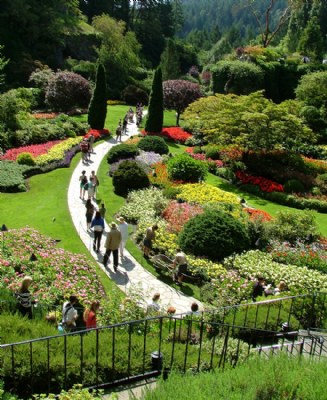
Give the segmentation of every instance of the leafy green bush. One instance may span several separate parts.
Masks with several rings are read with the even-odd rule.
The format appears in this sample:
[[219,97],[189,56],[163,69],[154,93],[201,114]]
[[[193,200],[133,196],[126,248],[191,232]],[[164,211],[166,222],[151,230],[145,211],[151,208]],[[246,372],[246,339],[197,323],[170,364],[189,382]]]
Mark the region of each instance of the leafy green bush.
[[157,153],[161,155],[170,153],[169,152],[169,150],[168,146],[163,138],[158,136],[149,136],[149,135],[142,138],[137,145],[141,150],[148,152],[153,152]]
[[229,255],[235,252],[237,253],[249,248],[250,242],[247,231],[244,225],[234,218],[227,214],[215,210],[211,210],[196,216],[187,222],[179,238],[180,244],[183,250],[197,256],[207,257],[212,260],[220,260]]
[[179,180],[187,182],[196,182],[203,181],[208,171],[208,166],[200,160],[196,160],[185,154],[181,154],[174,157],[169,160],[167,165],[168,173],[170,179],[175,180]]
[[122,97],[126,103],[126,104],[135,105],[140,102],[143,104],[148,104],[149,98],[148,93],[147,95],[146,91],[141,88],[134,85],[129,85],[123,90],[122,95]]
[[31,153],[25,152],[21,152],[17,157],[16,162],[19,164],[32,166],[36,164],[36,163]]
[[284,188],[285,192],[290,193],[300,193],[305,191],[305,189],[303,183],[295,179],[290,179],[292,180],[288,180],[284,185]]
[[220,154],[221,146],[215,145],[210,144],[205,147],[205,150],[206,158],[212,158],[210,159],[216,160],[220,159]]
[[269,400],[276,399],[280,400],[303,399],[320,400],[325,398],[325,378],[327,371],[327,362],[323,360],[314,363],[311,359],[292,357],[286,354],[282,354],[268,358],[264,356],[252,357],[245,363],[235,368],[225,369],[217,369],[212,373],[195,375],[190,371],[186,376],[175,372],[171,373],[168,380],[160,380],[155,389],[146,390],[143,400],[189,400],[191,393],[193,399],[202,400],[223,400],[227,399],[238,400],[252,399],[261,400]]
[[138,148],[134,145],[126,144],[120,144],[111,148],[108,153],[107,158],[107,162],[110,164],[118,161],[122,159],[133,158],[140,153],[139,152]]
[[114,172],[112,181],[114,188],[115,193],[122,196],[127,196],[128,192],[134,190],[143,189],[150,186],[150,182],[148,176],[144,171],[136,162],[132,161],[125,160],[119,165],[118,169]]
[[299,240],[306,240],[307,236],[312,234],[312,238],[316,238],[319,236],[318,227],[316,222],[314,213],[307,210],[302,212],[281,211],[277,213],[276,218],[272,220],[269,224],[269,234],[271,238],[277,239],[281,241],[287,241],[291,243],[295,243]]
[[180,188],[173,186],[167,186],[163,191],[164,196],[169,199],[176,199],[176,197],[180,192]]
[[25,181],[22,173],[26,170],[26,166],[20,165],[14,162],[6,161],[0,161],[0,192],[22,192],[26,191]]

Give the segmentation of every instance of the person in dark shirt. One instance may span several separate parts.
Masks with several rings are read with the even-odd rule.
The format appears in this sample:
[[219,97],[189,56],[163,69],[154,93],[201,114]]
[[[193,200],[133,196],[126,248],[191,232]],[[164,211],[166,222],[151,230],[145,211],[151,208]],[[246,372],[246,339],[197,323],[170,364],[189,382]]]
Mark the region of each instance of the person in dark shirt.
[[253,287],[252,295],[252,299],[255,303],[257,297],[265,295],[264,294],[264,287],[265,281],[263,277],[258,277],[256,282],[255,283]]

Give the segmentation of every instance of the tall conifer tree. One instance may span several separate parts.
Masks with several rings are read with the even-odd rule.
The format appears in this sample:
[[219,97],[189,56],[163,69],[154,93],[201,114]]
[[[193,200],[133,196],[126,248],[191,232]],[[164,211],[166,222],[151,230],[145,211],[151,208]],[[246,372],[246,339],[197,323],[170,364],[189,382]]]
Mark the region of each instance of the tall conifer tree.
[[148,109],[148,113],[145,126],[145,131],[150,132],[160,133],[162,129],[163,125],[163,93],[162,78],[162,74],[161,67],[158,67],[155,72],[154,75],[150,97],[149,102]]
[[96,85],[89,105],[88,116],[88,122],[92,129],[103,129],[104,127],[107,111],[106,83],[105,71],[104,66],[100,63],[98,63],[97,71],[96,76]]

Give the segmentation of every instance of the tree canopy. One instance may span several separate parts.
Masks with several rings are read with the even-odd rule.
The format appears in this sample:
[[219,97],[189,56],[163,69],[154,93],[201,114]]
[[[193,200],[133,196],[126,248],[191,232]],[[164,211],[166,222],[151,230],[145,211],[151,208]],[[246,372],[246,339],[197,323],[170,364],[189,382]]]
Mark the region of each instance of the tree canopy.
[[232,144],[239,145],[248,150],[257,150],[290,149],[303,143],[313,143],[316,139],[311,129],[306,126],[304,122],[299,116],[300,106],[294,101],[286,101],[280,104],[276,104],[264,97],[262,92],[255,92],[247,96],[225,95],[218,94],[197,100],[186,109],[184,117],[187,121],[187,128],[193,131],[201,131],[212,143],[227,145]]

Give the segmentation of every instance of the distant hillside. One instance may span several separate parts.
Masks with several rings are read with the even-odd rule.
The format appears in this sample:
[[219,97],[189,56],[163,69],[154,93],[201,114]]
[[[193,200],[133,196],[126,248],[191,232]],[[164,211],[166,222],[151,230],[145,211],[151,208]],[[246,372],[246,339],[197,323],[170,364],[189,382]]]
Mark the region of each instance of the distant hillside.
[[[258,25],[251,11],[247,5],[247,0],[182,0],[184,16],[185,22],[181,33],[183,37],[193,30],[206,30],[210,31],[218,28],[221,33],[225,32],[233,26],[239,29],[241,35],[244,36],[250,31],[254,34],[258,34]],[[277,0],[272,12],[273,18],[277,20],[286,6],[288,0]],[[271,0],[257,0],[254,5],[258,11],[259,15],[264,16],[264,12]]]

